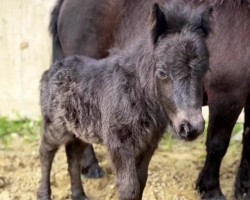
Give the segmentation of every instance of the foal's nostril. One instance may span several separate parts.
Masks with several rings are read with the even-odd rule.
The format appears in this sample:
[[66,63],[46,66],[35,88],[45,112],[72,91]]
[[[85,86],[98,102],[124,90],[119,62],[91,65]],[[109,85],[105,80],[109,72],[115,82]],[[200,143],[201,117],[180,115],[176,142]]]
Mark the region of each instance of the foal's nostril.
[[200,129],[200,128],[192,126],[188,121],[183,121],[180,126],[179,132],[179,136],[184,139],[187,140],[193,140],[199,136],[201,132]]
[[190,126],[189,122],[185,121],[183,121],[180,126],[180,136],[183,137],[187,137],[190,131]]

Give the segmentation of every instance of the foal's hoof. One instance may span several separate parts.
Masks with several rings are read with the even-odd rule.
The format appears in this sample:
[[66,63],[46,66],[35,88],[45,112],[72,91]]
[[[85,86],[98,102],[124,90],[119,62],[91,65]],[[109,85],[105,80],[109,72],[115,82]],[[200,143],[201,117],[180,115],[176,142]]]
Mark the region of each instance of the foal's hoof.
[[85,196],[71,196],[72,200],[89,200],[89,198]]
[[85,196],[84,198],[84,196],[78,197],[80,196],[76,197],[72,197],[74,196],[70,197],[73,199],[71,200],[89,200],[89,198]]
[[104,177],[104,173],[105,174],[101,167],[97,164],[94,164],[86,168],[82,168],[82,174],[87,178],[95,179]]
[[38,195],[37,200],[51,200],[50,196],[39,196]]

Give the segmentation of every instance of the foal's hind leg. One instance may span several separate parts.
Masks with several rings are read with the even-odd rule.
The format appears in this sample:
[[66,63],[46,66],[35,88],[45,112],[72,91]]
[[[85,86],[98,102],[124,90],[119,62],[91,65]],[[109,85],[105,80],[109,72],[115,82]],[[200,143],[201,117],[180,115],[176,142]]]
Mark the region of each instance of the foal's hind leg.
[[44,133],[40,147],[40,155],[41,167],[42,175],[38,192],[38,199],[41,200],[50,200],[51,193],[50,180],[50,173],[52,165],[53,160],[56,152],[58,150],[58,146],[56,145],[52,145],[47,141],[46,136]]
[[201,194],[203,199],[226,199],[222,193],[220,188],[219,177],[219,173],[221,162],[227,150],[229,143],[231,135],[232,130],[237,119],[242,109],[242,105],[238,102],[237,97],[233,98],[232,95],[225,96],[219,95],[215,99],[210,99],[209,110],[209,122],[207,138],[206,144],[207,148],[207,154],[206,158],[205,165],[200,173],[196,184],[196,188]]
[[236,199],[246,199],[244,200],[250,199],[250,98],[249,101],[249,106],[248,104],[245,108],[245,120],[244,124],[243,141],[243,148],[241,162],[239,168],[238,174],[236,179],[235,190],[235,195]]
[[66,145],[66,151],[68,164],[68,168],[71,180],[71,187],[72,199],[75,200],[86,200],[87,198],[85,194],[82,186],[81,175],[81,159],[83,155],[84,151],[85,147],[86,149],[86,144],[81,141],[77,139],[74,139],[74,140]]
[[82,174],[88,178],[100,178],[104,176],[104,173],[100,166],[99,166],[97,158],[96,158],[94,150],[92,145],[88,145],[86,149],[85,150],[82,161]]

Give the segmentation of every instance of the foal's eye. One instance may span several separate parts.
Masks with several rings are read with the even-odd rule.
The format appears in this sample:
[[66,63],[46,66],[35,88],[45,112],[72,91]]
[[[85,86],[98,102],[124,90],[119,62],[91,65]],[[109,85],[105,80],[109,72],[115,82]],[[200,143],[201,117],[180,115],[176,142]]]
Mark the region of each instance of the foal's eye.
[[159,78],[164,79],[168,77],[167,74],[167,72],[165,70],[161,69],[157,69],[157,74]]

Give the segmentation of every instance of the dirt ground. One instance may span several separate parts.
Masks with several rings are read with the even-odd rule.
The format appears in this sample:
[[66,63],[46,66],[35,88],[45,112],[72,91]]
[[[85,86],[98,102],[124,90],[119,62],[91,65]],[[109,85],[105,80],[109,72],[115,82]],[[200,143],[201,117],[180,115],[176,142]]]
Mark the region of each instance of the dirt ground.
[[[143,200],[195,200],[200,198],[194,190],[195,181],[202,166],[205,158],[205,153],[204,138],[197,139],[197,141],[190,143],[171,141],[166,140],[162,141],[150,164],[149,176],[147,185],[144,191]],[[29,143],[23,142],[21,138],[17,138],[9,149],[0,148],[0,200],[31,200],[35,199],[40,177],[40,168],[38,152],[39,142]],[[112,171],[105,148],[101,146],[95,146],[98,158],[106,174],[104,178],[97,180],[83,178],[85,191],[91,200],[115,200],[117,197],[115,186],[115,175]],[[52,176],[52,196],[54,200],[61,200],[70,199],[70,191],[69,178],[67,170],[66,157],[62,147],[57,154],[53,165]],[[230,146],[229,150],[223,161],[221,173],[221,184],[223,192],[229,199],[233,199],[233,187],[235,176],[239,162],[241,149],[240,142],[234,141]]]

